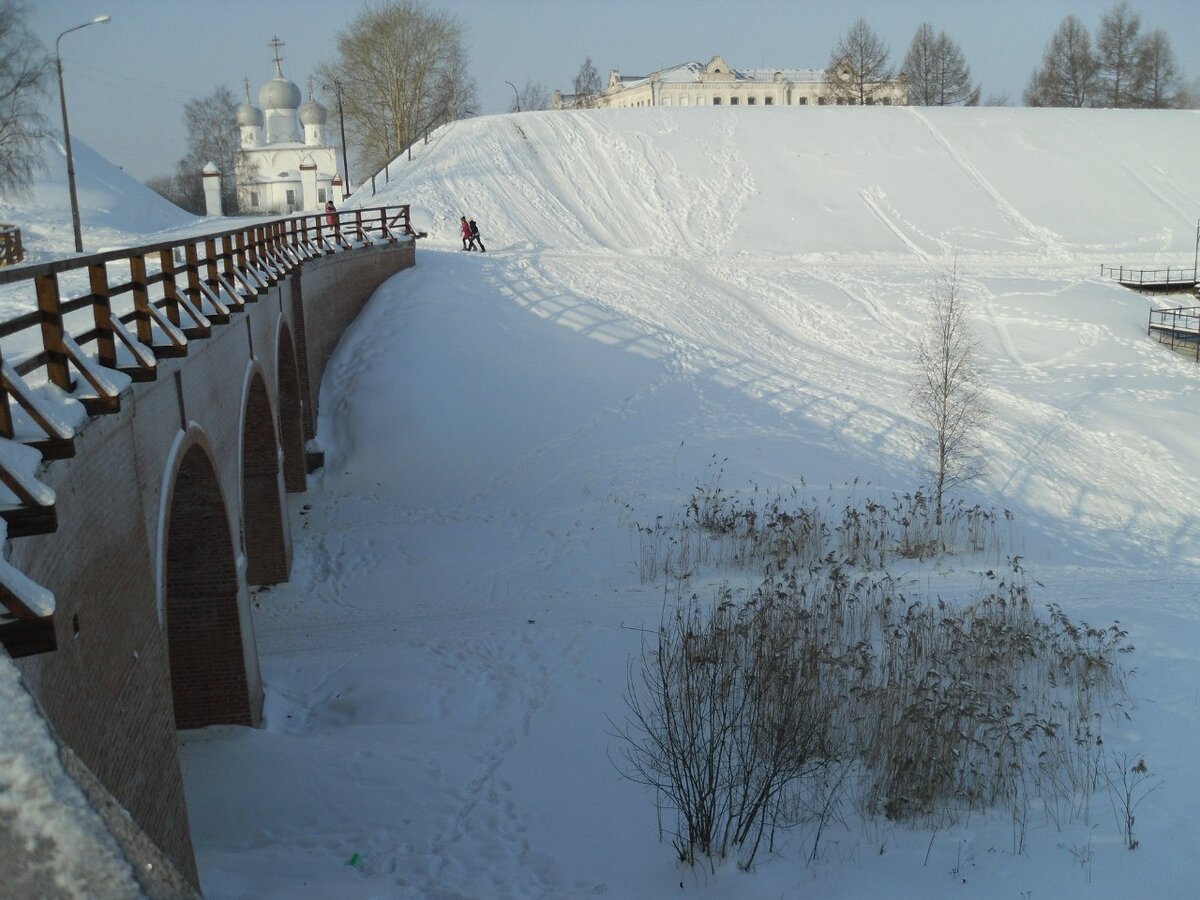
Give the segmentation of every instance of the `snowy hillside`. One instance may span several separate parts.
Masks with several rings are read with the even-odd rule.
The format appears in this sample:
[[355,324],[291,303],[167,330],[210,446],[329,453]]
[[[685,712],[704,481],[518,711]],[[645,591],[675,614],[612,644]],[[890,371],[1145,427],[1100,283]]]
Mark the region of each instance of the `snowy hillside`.
[[[1148,300],[1097,278],[1100,264],[1191,265],[1200,200],[1195,161],[1200,114],[1006,109],[778,109],[531,113],[471,120],[441,129],[354,203],[411,203],[422,240],[416,268],[388,282],[344,338],[323,382],[321,432],[327,466],[292,503],[296,558],[292,583],[256,595],[256,626],[267,693],[264,729],[212,728],[182,735],[185,777],[203,884],[209,897],[616,898],[1192,896],[1200,873],[1197,838],[1200,647],[1200,517],[1200,368],[1146,339]],[[986,474],[964,497],[1014,512],[1006,538],[1040,583],[1034,596],[1091,623],[1121,622],[1134,645],[1133,718],[1106,724],[1107,745],[1144,758],[1160,787],[1137,810],[1138,851],[1127,851],[1102,788],[1088,816],[1031,821],[1025,852],[1014,854],[1014,823],[985,815],[936,831],[844,815],[809,861],[813,835],[802,830],[748,872],[681,869],[659,836],[653,797],[615,773],[611,718],[621,721],[628,662],[661,619],[664,588],[639,580],[637,526],[679,513],[693,487],[719,476],[726,491],[802,487],[818,497],[887,496],[919,485],[924,469],[905,386],[931,280],[955,259],[965,281],[987,382]],[[912,589],[926,597],[975,597],[982,570],[1003,560],[963,558],[910,571]],[[479,220],[488,253],[459,253],[458,216]],[[695,571],[687,588],[707,597],[726,572]]]
[[[93,252],[150,242],[155,233],[196,224],[201,220],[172,204],[102,157],[76,137],[71,143],[85,252]],[[36,174],[29,192],[21,196],[0,194],[0,221],[21,228],[27,261],[34,262],[50,256],[71,253],[74,249],[64,146],[56,136],[43,141],[43,168]]]

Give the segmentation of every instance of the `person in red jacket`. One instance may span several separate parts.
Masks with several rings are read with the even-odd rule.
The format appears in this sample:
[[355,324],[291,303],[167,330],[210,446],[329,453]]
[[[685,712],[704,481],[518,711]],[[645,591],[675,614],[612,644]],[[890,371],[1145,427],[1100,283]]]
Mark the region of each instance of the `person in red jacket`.
[[326,202],[324,209],[326,216],[326,221],[329,226],[336,227],[337,221],[336,209],[332,200]]
[[471,249],[468,246],[472,236],[470,227],[468,221],[465,216],[462,216],[460,222],[460,228],[462,240],[462,249],[465,250]]

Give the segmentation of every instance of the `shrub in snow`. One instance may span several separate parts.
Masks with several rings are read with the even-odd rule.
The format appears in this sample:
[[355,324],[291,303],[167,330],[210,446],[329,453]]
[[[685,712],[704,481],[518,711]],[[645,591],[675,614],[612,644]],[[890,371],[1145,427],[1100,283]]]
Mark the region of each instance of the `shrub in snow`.
[[866,572],[837,558],[874,562],[902,549],[912,522],[903,512],[926,506],[908,495],[892,514],[876,504],[847,509],[833,528],[809,505],[787,514],[771,503],[764,516],[753,504],[739,505],[714,485],[693,495],[683,527],[673,536],[669,569],[701,561],[701,547],[718,544],[723,562],[766,561],[767,578],[752,591],[721,588],[709,606],[678,584],[656,636],[631,671],[626,693],[627,717],[615,730],[624,750],[623,774],[654,789],[662,810],[675,818],[664,826],[684,862],[735,855],[743,868],[751,865],[765,837],[770,846],[778,830],[806,822],[816,826],[817,841],[845,785],[857,784],[860,814],[943,825],[975,810],[1002,809],[1013,818],[1013,852],[1023,852],[1029,816],[1040,807],[1053,821],[1090,813],[1089,797],[1102,785],[1102,721],[1124,704],[1124,673],[1119,656],[1132,650],[1118,625],[1100,628],[1073,622],[1056,606],[1039,616],[1018,558],[1001,575],[989,570],[977,598],[963,603],[909,599],[886,569]]

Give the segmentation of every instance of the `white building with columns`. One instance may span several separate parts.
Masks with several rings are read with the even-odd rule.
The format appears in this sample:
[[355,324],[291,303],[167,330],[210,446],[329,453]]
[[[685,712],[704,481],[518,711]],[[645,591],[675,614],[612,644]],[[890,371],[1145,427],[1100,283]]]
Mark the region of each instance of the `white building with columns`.
[[279,49],[283,44],[276,38],[269,43],[275,50],[275,76],[260,88],[257,107],[251,103],[247,81],[247,101],[239,106],[236,113],[241,139],[235,176],[240,210],[244,214],[319,211],[328,199],[340,204],[342,197],[342,179],[338,172],[336,148],[326,141],[327,110],[312,99],[310,83],[309,98],[302,104],[300,88],[282,74]]
[[[833,97],[827,88],[827,71],[823,69],[734,69],[718,54],[706,64],[690,62],[643,76],[623,76],[616,70],[611,70],[606,88],[588,104],[598,108],[726,106],[795,106],[841,104],[847,102]],[[881,84],[872,103],[879,105],[904,105],[908,99],[904,75],[900,75],[893,81]],[[564,95],[555,90],[552,107],[559,110],[578,106],[575,95]],[[832,74],[850,77],[849,71]]]

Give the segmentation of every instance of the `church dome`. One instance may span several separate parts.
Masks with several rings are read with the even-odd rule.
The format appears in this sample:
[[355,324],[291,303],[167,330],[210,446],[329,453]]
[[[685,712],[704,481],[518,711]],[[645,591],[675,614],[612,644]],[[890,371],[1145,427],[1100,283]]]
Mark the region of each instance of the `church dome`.
[[265,109],[297,109],[301,102],[301,93],[296,84],[277,73],[275,77],[262,86],[259,93],[259,105]]
[[263,126],[264,120],[262,111],[248,102],[239,105],[236,112],[237,124],[242,127],[249,126]]
[[322,125],[326,123],[327,119],[327,111],[322,105],[311,99],[303,104],[299,110],[299,114],[300,122],[304,125]]

